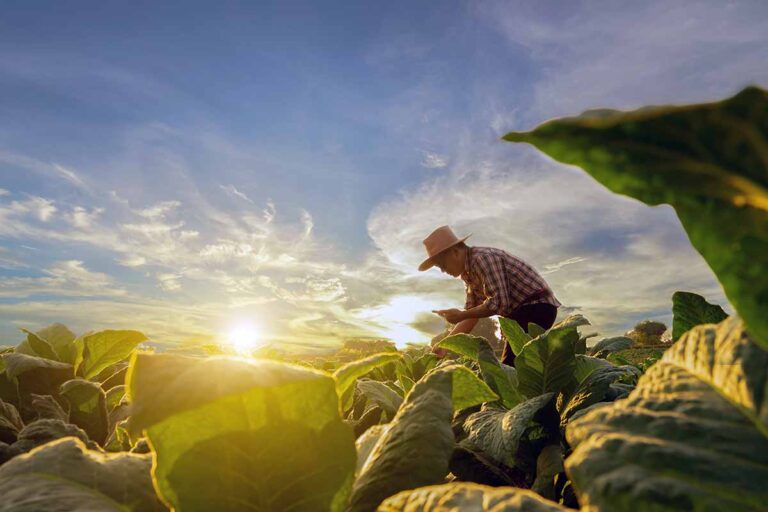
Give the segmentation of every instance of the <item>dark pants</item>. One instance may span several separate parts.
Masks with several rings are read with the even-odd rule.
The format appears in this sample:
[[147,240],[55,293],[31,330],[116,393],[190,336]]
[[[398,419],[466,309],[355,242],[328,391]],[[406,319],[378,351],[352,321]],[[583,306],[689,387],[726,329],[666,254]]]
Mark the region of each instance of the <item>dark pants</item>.
[[[534,323],[546,330],[553,326],[557,313],[557,307],[550,304],[542,303],[522,305],[518,308],[510,315],[507,318],[517,321],[527,334],[529,323]],[[502,355],[502,362],[510,366],[514,366],[515,355],[505,338]]]

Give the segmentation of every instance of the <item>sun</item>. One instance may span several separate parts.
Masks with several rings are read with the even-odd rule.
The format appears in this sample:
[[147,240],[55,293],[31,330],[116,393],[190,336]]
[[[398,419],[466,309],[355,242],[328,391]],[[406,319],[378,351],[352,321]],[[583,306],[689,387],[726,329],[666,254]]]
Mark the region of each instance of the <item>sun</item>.
[[228,342],[238,354],[247,355],[253,352],[257,348],[264,344],[259,331],[252,323],[241,323],[232,327],[228,334]]

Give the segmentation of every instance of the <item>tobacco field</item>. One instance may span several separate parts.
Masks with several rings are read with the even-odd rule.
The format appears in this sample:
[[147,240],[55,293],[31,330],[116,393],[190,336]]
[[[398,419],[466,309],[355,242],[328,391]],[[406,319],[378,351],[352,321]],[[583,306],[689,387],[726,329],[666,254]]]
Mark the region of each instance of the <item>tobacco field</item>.
[[529,132],[506,134],[505,141],[529,143],[558,161],[578,166],[608,188],[652,205],[672,204],[691,242],[715,272],[737,314],[731,316],[699,295],[682,291],[671,297],[673,345],[647,364],[622,364],[610,355],[631,345],[626,337],[591,340],[580,331],[590,322],[581,315],[568,316],[547,331],[500,318],[501,330],[516,356],[514,366],[503,365],[486,338],[469,335],[448,336],[437,344],[450,355],[439,359],[428,347],[384,348],[350,361],[333,358],[293,361],[152,351],[140,330],[111,330],[77,335],[59,323],[4,345],[0,359],[0,511],[440,511],[457,510],[480,511],[756,511],[768,508],[768,153],[768,93],[752,87],[725,101],[701,105],[652,107],[631,112],[593,111],[578,117],[550,121]]

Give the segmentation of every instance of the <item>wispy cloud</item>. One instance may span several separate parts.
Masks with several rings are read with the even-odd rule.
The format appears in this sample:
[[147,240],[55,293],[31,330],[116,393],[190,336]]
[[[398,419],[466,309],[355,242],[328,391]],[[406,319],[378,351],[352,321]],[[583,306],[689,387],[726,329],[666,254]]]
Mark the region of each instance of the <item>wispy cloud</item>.
[[83,262],[75,260],[69,260],[56,263],[42,271],[44,275],[37,277],[6,277],[0,278],[0,297],[13,298],[19,298],[40,295],[49,295],[71,297],[91,297],[122,296],[126,295],[126,291],[119,286],[110,276],[104,273],[91,271],[84,267]]
[[253,204],[253,202],[247,195],[240,191],[233,185],[220,185],[220,188],[230,195],[236,197]]
[[423,151],[423,158],[421,164],[424,167],[430,169],[439,169],[447,167],[448,163],[447,159],[439,154],[427,151]]
[[572,257],[557,263],[544,265],[543,269],[540,274],[544,275],[559,271],[565,266],[586,261],[586,258],[580,257]]
[[11,170],[16,169],[22,169],[26,171],[30,171],[46,177],[51,177],[68,182],[72,185],[83,190],[89,190],[89,186],[80,175],[73,170],[57,163],[48,163],[23,155],[7,151],[0,150],[0,163],[4,167]]

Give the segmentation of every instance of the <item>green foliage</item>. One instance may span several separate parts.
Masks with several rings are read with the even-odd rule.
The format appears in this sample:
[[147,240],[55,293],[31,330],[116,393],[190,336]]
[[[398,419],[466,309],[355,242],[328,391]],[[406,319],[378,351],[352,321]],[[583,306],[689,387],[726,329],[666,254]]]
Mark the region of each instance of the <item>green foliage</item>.
[[673,295],[672,299],[673,305],[673,328],[672,337],[675,342],[686,332],[695,326],[700,324],[719,323],[729,316],[725,312],[719,305],[711,304],[705,300],[703,296],[688,292],[677,291]]
[[362,359],[350,362],[338,368],[333,374],[336,384],[337,393],[340,398],[340,407],[342,411],[348,410],[352,405],[352,393],[355,381],[359,378],[365,375],[374,369],[381,366],[400,360],[403,356],[396,352],[386,352],[371,355]]
[[106,401],[106,394],[98,384],[79,378],[61,384],[60,393],[69,403],[69,421],[83,429],[91,439],[101,444],[105,443],[109,434],[109,428]]
[[572,379],[575,368],[575,345],[579,337],[574,327],[562,327],[552,329],[527,343],[515,360],[515,366],[518,375],[520,392],[525,396],[531,398],[547,392],[558,392]]
[[441,482],[448,471],[448,464],[454,445],[454,437],[451,427],[453,378],[449,369],[440,369],[433,372],[416,384],[396,416],[376,440],[356,479],[350,499],[349,512],[367,512],[375,509],[385,498],[403,490]]
[[640,200],[650,205],[668,203],[674,207],[694,247],[701,253],[718,277],[729,299],[746,323],[756,342],[768,349],[768,317],[764,314],[768,299],[768,177],[768,92],[755,87],[749,87],[730,99],[709,104],[647,108],[631,112],[604,112],[601,116],[589,115],[546,122],[531,132],[511,132],[504,136],[505,141],[530,143],[554,158],[568,164],[578,165],[611,190]]
[[532,512],[560,512],[571,510],[550,501],[545,500],[535,493],[529,490],[512,487],[493,487],[471,483],[458,482],[436,485],[418,488],[401,492],[385,500],[379,508],[377,512],[404,512],[409,511],[432,512],[441,512],[447,510],[463,510],[481,512],[521,511]]
[[357,381],[357,388],[360,392],[370,403],[374,403],[380,407],[387,415],[388,418],[393,418],[403,401],[403,398],[395,391],[384,383],[369,379],[361,379]]
[[507,342],[515,355],[517,357],[525,344],[532,339],[515,320],[513,320],[503,317],[499,317],[500,328]]
[[28,335],[26,341],[34,353],[44,358],[54,360],[59,360],[51,345],[47,341],[36,334],[25,329],[20,329]]
[[78,338],[75,343],[82,346],[82,354],[75,359],[75,366],[85,379],[92,379],[109,366],[125,359],[129,356],[137,345],[147,339],[145,335],[139,331],[123,330],[106,330]]
[[478,363],[484,379],[494,393],[500,396],[505,407],[513,407],[522,401],[523,397],[518,391],[512,376],[505,370],[485,338],[464,334],[456,334],[448,337],[439,342],[437,346],[451,351],[466,357]]
[[522,402],[510,410],[490,408],[474,413],[468,417],[464,424],[464,429],[467,433],[466,442],[470,447],[481,451],[500,463],[510,467],[514,466],[518,445],[523,434],[536,413],[546,405],[553,398],[553,393],[546,393]]
[[640,380],[637,388],[628,398],[596,409],[572,421],[567,428],[568,441],[576,450],[566,461],[566,468],[584,506],[598,510],[762,510],[768,500],[765,482],[768,477],[768,426],[765,390],[768,383],[768,353],[745,333],[740,319],[730,318],[717,325],[705,325],[696,327],[683,336]]
[[336,381],[327,374],[283,363],[218,357],[203,359],[167,354],[139,354],[132,357],[127,382],[133,410],[127,429],[134,435],[144,431],[157,455],[154,476],[158,492],[167,503],[179,511],[260,509],[281,510],[293,507],[310,510],[340,510],[354,472],[355,456],[352,431],[339,417]]
[[26,511],[40,510],[53,511],[114,511],[157,512],[166,510],[155,494],[150,476],[151,457],[128,454],[110,454],[89,450],[76,438],[69,437],[46,445],[27,455],[17,457],[0,467],[0,493],[3,497],[2,506],[3,510]]
[[624,350],[633,346],[634,342],[632,339],[626,336],[620,336],[616,337],[603,338],[592,346],[588,351],[589,355],[600,358],[605,358],[608,354],[619,351]]

